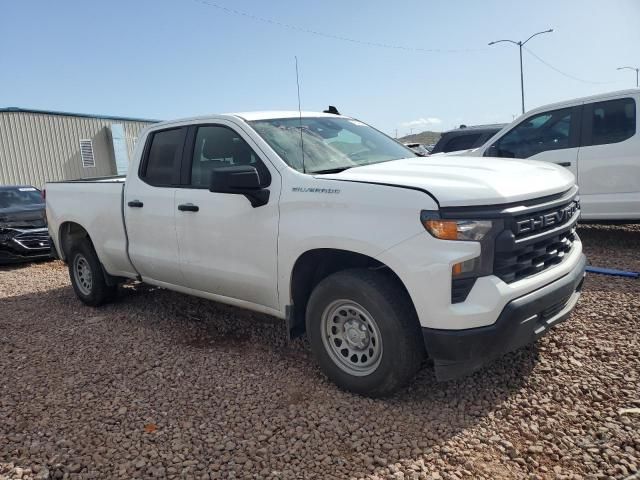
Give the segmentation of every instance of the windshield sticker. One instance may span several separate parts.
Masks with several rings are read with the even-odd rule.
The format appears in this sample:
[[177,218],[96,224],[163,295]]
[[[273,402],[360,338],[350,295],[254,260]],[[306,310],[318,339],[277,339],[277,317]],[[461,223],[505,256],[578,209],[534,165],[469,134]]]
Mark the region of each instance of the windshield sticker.
[[335,194],[340,194],[340,189],[315,188],[307,187],[293,187],[292,190],[293,192],[308,193],[316,193]]
[[18,189],[18,190],[22,192],[29,192],[36,191],[36,189],[32,187],[22,187]]

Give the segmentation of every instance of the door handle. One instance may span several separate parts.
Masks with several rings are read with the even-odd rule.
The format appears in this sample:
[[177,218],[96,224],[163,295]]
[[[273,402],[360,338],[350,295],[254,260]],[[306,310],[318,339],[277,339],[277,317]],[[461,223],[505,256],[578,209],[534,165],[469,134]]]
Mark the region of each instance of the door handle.
[[559,162],[558,165],[561,166],[565,167],[569,167],[573,164],[570,162]]
[[189,204],[181,204],[178,206],[178,210],[181,211],[196,212],[200,211],[198,206],[191,203],[187,203]]
[[132,200],[134,201],[129,201],[128,204],[129,207],[138,208],[142,208],[144,203],[138,200]]

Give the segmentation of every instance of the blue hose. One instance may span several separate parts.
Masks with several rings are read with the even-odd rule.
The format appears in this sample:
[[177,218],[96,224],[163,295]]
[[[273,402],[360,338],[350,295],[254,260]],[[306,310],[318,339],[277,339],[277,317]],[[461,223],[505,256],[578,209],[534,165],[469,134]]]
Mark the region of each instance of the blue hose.
[[585,270],[587,272],[607,275],[624,277],[629,278],[633,278],[635,279],[640,278],[640,272],[636,272],[619,270],[589,266],[587,266]]

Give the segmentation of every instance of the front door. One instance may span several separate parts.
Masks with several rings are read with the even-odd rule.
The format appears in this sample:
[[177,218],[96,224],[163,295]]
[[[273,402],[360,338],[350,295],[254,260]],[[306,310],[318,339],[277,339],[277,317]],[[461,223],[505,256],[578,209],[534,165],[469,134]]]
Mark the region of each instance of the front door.
[[[280,190],[280,177],[275,168],[261,160],[250,144],[253,140],[242,135],[230,123],[221,122],[216,124],[192,126],[188,136],[185,163],[187,175],[183,177],[184,188],[176,189],[174,208],[181,265],[186,285],[193,289],[274,308],[278,308],[277,281],[277,241],[279,216],[278,201]],[[234,165],[254,165],[258,171],[262,183],[270,192],[269,203],[255,209],[244,195],[209,192],[209,188],[212,169]]]
[[135,268],[144,280],[180,285],[184,283],[181,272],[178,251],[178,245],[175,230],[175,204],[176,187],[179,183],[182,154],[187,128],[175,128],[150,132],[144,151],[140,170],[137,176],[130,175],[127,182],[123,207],[129,243],[129,256]]
[[535,114],[524,120],[501,137],[485,151],[485,156],[491,156],[537,160],[555,163],[568,169],[577,177],[578,172],[577,165],[580,129],[580,116],[581,106],[575,106]]

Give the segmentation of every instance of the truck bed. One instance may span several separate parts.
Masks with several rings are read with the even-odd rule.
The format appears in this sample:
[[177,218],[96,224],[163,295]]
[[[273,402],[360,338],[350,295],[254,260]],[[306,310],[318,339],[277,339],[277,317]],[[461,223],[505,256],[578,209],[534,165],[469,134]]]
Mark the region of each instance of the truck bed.
[[49,231],[59,255],[64,255],[60,242],[61,229],[68,221],[85,227],[91,239],[100,239],[94,242],[94,247],[107,272],[115,276],[135,277],[136,273],[127,255],[127,238],[123,215],[123,195],[126,177],[121,176],[47,183],[46,188],[46,212]]

